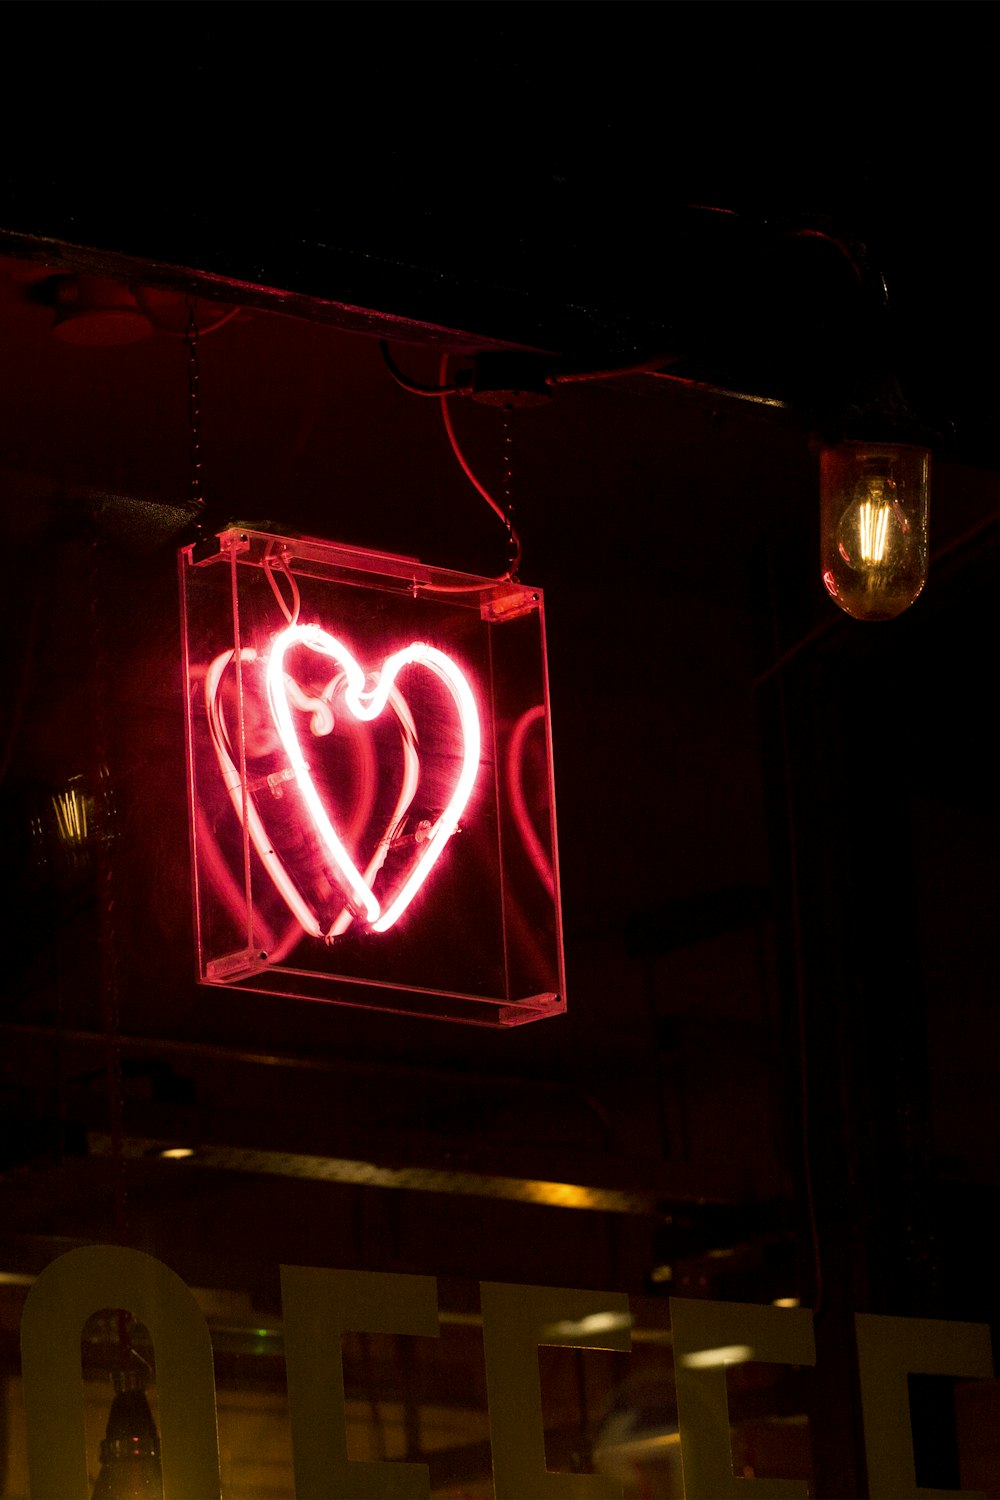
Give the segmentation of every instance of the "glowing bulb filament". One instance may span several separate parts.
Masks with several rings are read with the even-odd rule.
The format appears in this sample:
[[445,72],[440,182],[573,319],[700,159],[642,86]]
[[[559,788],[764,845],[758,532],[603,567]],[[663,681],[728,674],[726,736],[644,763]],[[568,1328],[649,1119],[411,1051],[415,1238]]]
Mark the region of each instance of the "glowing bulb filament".
[[859,538],[861,558],[864,562],[878,564],[884,560],[887,540],[891,506],[887,504],[869,501],[861,503],[859,521]]
[[87,801],[75,787],[70,786],[65,790],[53,795],[52,802],[59,837],[66,844],[72,846],[81,846],[86,843],[89,834]]

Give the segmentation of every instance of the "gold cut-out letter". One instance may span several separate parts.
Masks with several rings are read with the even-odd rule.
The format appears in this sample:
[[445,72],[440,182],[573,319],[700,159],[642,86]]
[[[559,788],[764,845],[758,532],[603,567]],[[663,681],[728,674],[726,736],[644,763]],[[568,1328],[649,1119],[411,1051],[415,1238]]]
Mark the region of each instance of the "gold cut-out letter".
[[126,1310],[148,1330],[154,1344],[164,1493],[180,1500],[219,1500],[220,1482],[212,1347],[207,1325],[190,1290],[172,1270],[150,1255],[121,1246],[77,1248],[59,1257],[40,1274],[28,1294],[21,1322],[22,1372],[27,1424],[27,1451],[31,1500],[88,1500],[87,1463],[81,1370],[81,1337],[87,1318],[106,1308]]
[[573,1474],[546,1470],[541,1390],[537,1351],[539,1344],[631,1351],[631,1322],[627,1295],[486,1282],[481,1284],[484,1345],[496,1500],[622,1500],[622,1483],[602,1474]]
[[423,1463],[350,1461],[348,1457],[345,1395],[341,1339],[345,1332],[392,1333],[436,1337],[440,1334],[435,1278],[410,1275],[282,1266],[280,1271],[285,1332],[285,1346],[296,1500],[430,1500],[429,1471]]
[[726,1365],[747,1361],[801,1365],[815,1365],[815,1345],[811,1311],[803,1309],[670,1298],[677,1405],[685,1500],[789,1500],[809,1494],[806,1480],[736,1477],[733,1468],[726,1376]]
[[862,1314],[855,1314],[855,1325],[869,1490],[872,1500],[955,1500],[956,1494],[967,1500],[982,1492],[963,1491],[949,1492],[938,1488],[918,1487],[916,1480],[907,1374],[944,1375],[959,1378],[993,1378],[990,1330],[986,1324]]

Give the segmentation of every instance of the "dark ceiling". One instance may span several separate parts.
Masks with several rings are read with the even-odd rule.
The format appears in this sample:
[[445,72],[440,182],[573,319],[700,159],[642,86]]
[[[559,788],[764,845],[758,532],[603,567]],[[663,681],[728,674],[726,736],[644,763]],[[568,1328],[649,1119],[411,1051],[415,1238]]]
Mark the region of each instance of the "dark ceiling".
[[989,462],[998,390],[988,332],[997,311],[989,172],[994,131],[986,7],[959,5],[491,4],[299,7],[143,7],[139,37],[118,48],[117,11],[88,4],[61,10],[58,46],[45,46],[45,8],[18,9],[30,45],[2,105],[8,119],[3,228],[156,263],[242,283],[248,300],[265,300],[378,330],[386,318],[427,341],[438,331],[546,350],[572,370],[656,359],[675,374],[793,402],[807,423],[836,421],[874,365],[893,370],[918,421],[963,459]]

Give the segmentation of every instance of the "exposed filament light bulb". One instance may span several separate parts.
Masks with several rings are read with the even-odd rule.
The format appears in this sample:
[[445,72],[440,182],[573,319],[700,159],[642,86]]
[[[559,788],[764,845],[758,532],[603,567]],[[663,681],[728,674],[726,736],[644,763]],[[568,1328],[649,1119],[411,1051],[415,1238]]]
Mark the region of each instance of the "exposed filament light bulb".
[[901,614],[919,595],[927,579],[930,452],[926,448],[909,445],[848,441],[820,450],[822,578],[828,593],[845,613],[862,620],[885,620]]
[[857,519],[857,542],[861,561],[868,566],[880,566],[885,564],[889,523],[892,512],[892,496],[888,486],[882,480],[876,480],[871,483],[867,497],[860,503]]

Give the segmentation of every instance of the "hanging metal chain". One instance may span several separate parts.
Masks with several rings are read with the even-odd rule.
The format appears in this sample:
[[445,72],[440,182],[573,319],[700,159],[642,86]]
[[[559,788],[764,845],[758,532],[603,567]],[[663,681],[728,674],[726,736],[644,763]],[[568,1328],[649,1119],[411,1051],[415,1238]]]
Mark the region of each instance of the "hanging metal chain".
[[189,412],[191,478],[191,499],[196,510],[200,512],[205,508],[202,483],[200,378],[200,357],[199,336],[194,299],[190,296],[185,299],[188,317],[185,339],[188,350]]
[[514,522],[514,511],[512,493],[513,469],[513,456],[512,407],[508,405],[503,408],[504,435],[503,450],[503,476],[502,480],[503,500],[503,515],[507,533],[507,576],[513,581],[518,581],[518,571],[521,558],[521,546]]

